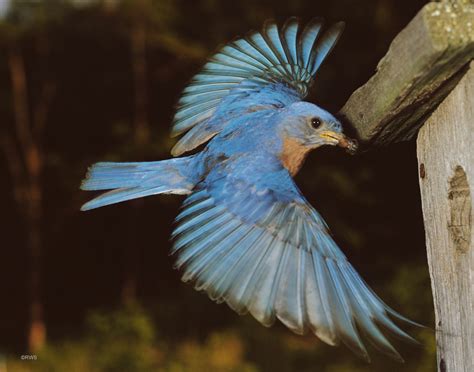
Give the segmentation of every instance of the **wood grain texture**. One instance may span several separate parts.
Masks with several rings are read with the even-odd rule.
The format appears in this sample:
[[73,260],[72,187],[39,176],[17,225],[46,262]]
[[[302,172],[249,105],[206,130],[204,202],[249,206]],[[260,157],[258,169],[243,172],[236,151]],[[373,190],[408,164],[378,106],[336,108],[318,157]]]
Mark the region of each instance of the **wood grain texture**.
[[465,67],[474,57],[474,4],[472,0],[446,0],[425,5],[410,23],[394,39],[386,55],[378,64],[376,73],[368,82],[353,93],[340,112],[341,116],[354,126],[361,142],[368,142],[372,145],[383,145],[412,138],[432,111],[450,93],[465,71]]
[[420,130],[417,141],[417,152],[420,169],[420,183],[427,249],[436,316],[436,332],[438,359],[438,370],[442,372],[474,372],[474,230],[472,226],[474,187],[474,61],[464,77],[449,95],[439,106]]

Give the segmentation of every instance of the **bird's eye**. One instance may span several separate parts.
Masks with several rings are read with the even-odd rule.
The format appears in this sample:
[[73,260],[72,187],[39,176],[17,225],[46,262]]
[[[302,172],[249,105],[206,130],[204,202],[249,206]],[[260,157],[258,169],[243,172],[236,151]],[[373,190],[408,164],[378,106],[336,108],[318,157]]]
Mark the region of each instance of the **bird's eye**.
[[322,123],[320,119],[316,117],[311,119],[311,124],[314,129],[318,129],[321,125]]

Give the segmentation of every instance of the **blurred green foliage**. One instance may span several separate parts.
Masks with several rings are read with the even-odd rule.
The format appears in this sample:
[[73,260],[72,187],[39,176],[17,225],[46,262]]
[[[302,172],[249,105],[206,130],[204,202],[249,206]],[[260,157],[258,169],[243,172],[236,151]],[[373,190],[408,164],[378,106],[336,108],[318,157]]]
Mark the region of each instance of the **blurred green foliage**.
[[[96,372],[134,371],[138,372],[159,371],[179,372],[184,371],[250,372],[259,371],[313,371],[317,365],[319,370],[328,372],[365,371],[380,367],[387,371],[395,371],[404,370],[416,372],[426,372],[434,370],[434,345],[432,332],[427,329],[421,330],[415,335],[423,344],[427,351],[414,359],[406,370],[393,361],[388,361],[382,356],[376,356],[371,366],[360,360],[356,360],[345,349],[323,346],[312,336],[303,337],[294,335],[279,327],[275,337],[270,337],[267,329],[260,327],[247,317],[241,326],[213,331],[203,337],[189,337],[173,342],[161,335],[151,315],[137,304],[130,304],[117,310],[93,311],[85,319],[84,335],[73,340],[67,338],[49,344],[39,353],[36,361],[20,361],[16,356],[10,356],[7,361],[8,370],[18,372],[60,372],[64,371],[79,372],[85,371]],[[325,359],[329,359],[327,363],[320,363]]]
[[[25,228],[14,200],[14,185],[9,174],[0,185],[1,200],[0,225],[9,227],[2,234],[1,261],[6,264],[0,286],[6,305],[0,308],[0,350],[8,356],[8,371],[336,371],[426,372],[435,370],[434,335],[430,328],[408,330],[422,343],[420,347],[394,342],[407,361],[402,366],[371,350],[372,365],[357,359],[345,346],[329,347],[311,335],[295,336],[279,323],[267,330],[249,316],[240,317],[224,305],[219,306],[179,281],[179,273],[172,269],[173,259],[168,257],[169,236],[181,199],[177,197],[150,198],[137,206],[123,204],[90,213],[78,213],[79,206],[89,197],[77,189],[88,165],[99,160],[154,160],[166,158],[174,142],[168,135],[174,106],[182,89],[217,45],[260,26],[267,18],[283,21],[294,14],[306,20],[315,15],[347,22],[347,30],[323,69],[310,99],[335,112],[358,86],[368,79],[393,38],[425,2],[420,0],[316,1],[299,0],[223,1],[210,0],[72,1],[38,1],[15,1],[0,23],[0,50],[6,52],[15,45],[25,57],[29,98],[34,104],[41,96],[41,83],[46,77],[55,83],[57,91],[49,111],[42,143],[46,166],[41,179],[45,210],[41,224],[44,250],[42,284],[48,342],[35,361],[23,361],[27,300]],[[364,278],[385,301],[406,316],[431,327],[434,320],[425,251],[414,142],[348,156],[328,148],[311,155],[296,181],[310,201],[324,215],[338,243]],[[149,103],[146,114],[151,134],[148,143],[138,145],[134,140],[134,91],[129,34],[137,21],[146,25],[147,94]],[[0,136],[13,133],[12,93],[6,53],[0,53]],[[126,274],[132,271],[136,277],[136,305],[120,305]],[[7,159],[0,155],[0,171],[8,175]]]
[[190,339],[173,346],[169,345],[154,334],[154,326],[150,316],[137,304],[125,306],[122,310],[103,312],[93,312],[86,319],[86,335],[79,340],[62,342],[48,345],[37,355],[37,361],[27,362],[19,361],[12,358],[6,362],[10,371],[19,371],[60,372],[64,371],[79,372],[83,371],[98,372],[135,371],[139,372],[158,371],[209,371],[250,372],[257,371],[256,367],[245,359],[243,342],[240,336],[234,331],[226,331],[211,333],[203,343]]

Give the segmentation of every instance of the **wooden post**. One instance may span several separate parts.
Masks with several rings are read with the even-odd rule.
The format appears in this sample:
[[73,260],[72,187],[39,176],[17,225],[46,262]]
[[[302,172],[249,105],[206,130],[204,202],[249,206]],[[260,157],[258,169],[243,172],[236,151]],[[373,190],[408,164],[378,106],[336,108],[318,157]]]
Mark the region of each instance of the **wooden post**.
[[434,300],[436,323],[437,354],[439,371],[458,371],[469,372],[474,371],[474,241],[472,194],[474,196],[474,63],[471,63],[471,68],[456,87],[431,116],[420,130],[417,141],[417,152],[420,170],[419,174],[428,258]]
[[367,149],[413,138],[420,128],[417,143],[420,182],[428,259],[435,308],[438,368],[438,372],[474,372],[474,232],[472,226],[474,183],[474,62],[470,62],[474,57],[474,4],[472,0],[444,0],[426,4],[405,28],[394,39],[387,53],[379,63],[375,74],[362,86],[354,92],[339,113],[354,127],[362,143]]

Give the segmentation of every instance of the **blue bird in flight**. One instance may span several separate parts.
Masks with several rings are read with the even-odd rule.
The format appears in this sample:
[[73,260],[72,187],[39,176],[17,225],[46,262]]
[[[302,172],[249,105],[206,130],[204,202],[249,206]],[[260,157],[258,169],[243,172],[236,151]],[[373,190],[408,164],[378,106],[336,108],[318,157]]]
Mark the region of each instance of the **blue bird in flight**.
[[172,136],[183,135],[172,150],[172,156],[180,156],[204,144],[203,150],[192,155],[152,162],[98,163],[89,168],[87,175],[81,186],[82,190],[111,190],[84,204],[81,209],[86,210],[156,194],[187,194],[181,213],[177,217],[172,252],[177,256],[176,267],[183,270],[183,281],[192,282],[197,290],[206,292],[211,299],[219,303],[225,302],[239,314],[251,313],[263,326],[271,326],[276,318],[297,334],[312,332],[328,345],[336,345],[341,341],[357,354],[370,360],[360,335],[364,335],[374,347],[398,360],[403,360],[380,329],[406,340],[417,342],[396,325],[391,318],[417,325],[388,307],[363,281],[333,240],[323,219],[304,197],[292,179],[299,170],[309,152],[324,145],[340,146],[354,153],[357,144],[343,134],[340,122],[328,112],[314,104],[303,101],[314,80],[318,70],[336,43],[345,25],[338,22],[322,33],[323,20],[314,18],[301,32],[297,19],[291,17],[281,29],[273,22],[266,23],[261,32],[253,32],[226,45],[210,59],[185,89],[179,101],[172,128]]

